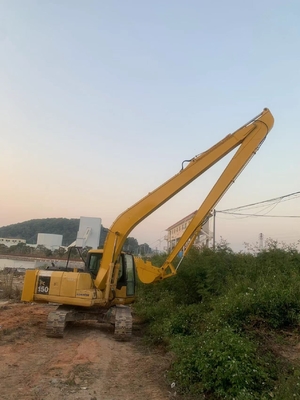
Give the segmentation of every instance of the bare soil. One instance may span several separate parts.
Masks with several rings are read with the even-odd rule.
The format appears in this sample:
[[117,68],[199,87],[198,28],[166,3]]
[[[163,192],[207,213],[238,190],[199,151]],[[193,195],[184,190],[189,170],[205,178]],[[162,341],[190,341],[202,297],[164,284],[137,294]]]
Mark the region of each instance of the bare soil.
[[69,325],[66,329],[66,333],[64,339],[47,338],[45,334],[47,314],[56,306],[45,304],[30,304],[2,302],[0,306],[0,400],[55,400],[59,399],[68,400],[80,399],[91,400],[164,400],[176,397],[176,393],[167,382],[165,375],[171,361],[170,357],[159,350],[151,351],[141,344],[141,340],[138,334],[134,334],[131,342],[118,342],[113,339],[111,327],[93,322],[80,322]]

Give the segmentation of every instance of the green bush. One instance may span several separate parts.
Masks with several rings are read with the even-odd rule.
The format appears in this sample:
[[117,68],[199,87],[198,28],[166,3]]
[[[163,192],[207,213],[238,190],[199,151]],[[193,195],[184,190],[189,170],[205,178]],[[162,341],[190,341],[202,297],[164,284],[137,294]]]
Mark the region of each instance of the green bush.
[[177,381],[182,390],[186,392],[197,393],[205,392],[212,393],[221,398],[260,399],[262,394],[270,387],[271,381],[270,366],[269,359],[263,359],[259,356],[255,345],[249,340],[241,335],[237,334],[229,327],[223,327],[222,329],[214,331],[209,330],[203,334],[192,338],[186,337],[180,337],[172,342],[172,349],[177,356],[177,360],[174,364],[171,375],[173,380]]
[[[284,399],[284,393],[294,393],[292,398],[299,395],[299,377],[292,368],[282,368],[283,362],[279,355],[275,358],[273,348],[269,348],[267,341],[260,340],[259,329],[272,330],[272,334],[276,334],[276,329],[298,326],[300,311],[300,256],[298,251],[291,247],[279,248],[277,242],[270,241],[267,249],[256,254],[244,253],[235,253],[223,243],[214,251],[210,249],[192,250],[182,263],[176,276],[153,285],[141,285],[136,310],[147,322],[147,338],[152,343],[164,343],[176,356],[170,375],[182,392],[197,394],[207,394],[213,399],[234,399],[238,400],[275,398],[279,400]],[[290,382],[292,389],[287,392],[287,382]],[[157,265],[164,260],[156,259]]]
[[[299,319],[300,305],[300,271],[296,262],[295,265],[290,253],[272,250],[269,252],[264,252],[252,261],[256,268],[256,274],[250,271],[246,270],[243,278],[233,281],[225,296],[219,297],[215,300],[215,311],[219,313],[219,318],[237,327],[242,325],[250,318],[256,318],[262,320],[272,328],[279,328],[298,323]],[[278,259],[275,257],[278,253]]]

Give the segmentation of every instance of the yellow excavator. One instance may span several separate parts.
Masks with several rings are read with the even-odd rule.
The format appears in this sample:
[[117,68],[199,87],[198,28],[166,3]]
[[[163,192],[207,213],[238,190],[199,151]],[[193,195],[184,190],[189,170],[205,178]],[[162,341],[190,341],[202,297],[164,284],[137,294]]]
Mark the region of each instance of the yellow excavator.
[[[175,267],[173,263],[177,255],[184,249],[181,261],[193,244],[203,225],[218,202],[259,148],[273,126],[274,119],[269,109],[264,109],[261,113],[233,133],[228,135],[222,140],[206,151],[189,160],[183,161],[181,170],[177,174],[122,213],[114,222],[108,232],[103,249],[94,249],[89,251],[85,264],[85,269],[81,271],[76,269],[64,271],[50,270],[26,270],[22,296],[22,302],[49,302],[58,304],[57,310],[49,312],[46,329],[47,337],[63,337],[65,325],[68,321],[91,320],[96,320],[100,322],[111,322],[114,326],[116,339],[125,340],[131,338],[132,320],[130,304],[135,301],[135,294],[137,277],[142,282],[147,284],[167,278],[175,275],[179,264]],[[161,267],[154,267],[149,260],[145,262],[141,259],[122,251],[126,239],[132,230],[142,221],[230,152],[237,149],[227,166],[197,211],[178,242]],[[189,163],[184,167],[185,162]]]

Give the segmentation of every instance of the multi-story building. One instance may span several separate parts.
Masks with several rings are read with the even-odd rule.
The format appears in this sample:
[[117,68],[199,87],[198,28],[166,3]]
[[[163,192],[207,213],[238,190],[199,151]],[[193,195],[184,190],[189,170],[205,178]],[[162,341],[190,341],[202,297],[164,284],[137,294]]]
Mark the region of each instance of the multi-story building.
[[[188,215],[171,226],[166,229],[167,235],[165,238],[167,242],[167,249],[169,253],[172,250],[178,242],[186,228],[196,213],[196,211]],[[209,223],[210,219],[209,218],[202,227],[201,231],[194,241],[194,246],[198,247],[205,246],[209,246],[212,238],[212,234],[209,229]]]

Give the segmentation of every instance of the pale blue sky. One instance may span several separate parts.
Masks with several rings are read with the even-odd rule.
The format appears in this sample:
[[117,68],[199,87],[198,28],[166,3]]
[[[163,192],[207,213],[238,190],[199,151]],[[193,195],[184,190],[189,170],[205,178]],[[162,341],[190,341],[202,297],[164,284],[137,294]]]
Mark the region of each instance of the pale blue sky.
[[[275,197],[300,190],[300,132],[300,3],[296,1],[265,0],[248,2],[237,1],[115,0],[104,1],[46,0],[3,0],[0,4],[0,103],[2,194],[0,200],[0,226],[36,218],[93,216],[102,218],[104,226],[108,227],[121,212],[179,171],[182,161],[203,151],[268,107],[275,117],[275,125],[261,149],[218,205],[218,210]],[[154,247],[166,228],[197,208],[226,165],[222,161],[146,220],[132,233],[141,242],[146,241]],[[217,225],[217,238],[224,236],[235,249],[242,248],[243,242],[256,242],[260,233],[288,241],[300,238],[299,220],[219,218]],[[300,214],[300,201],[296,199],[275,208],[271,214]]]

